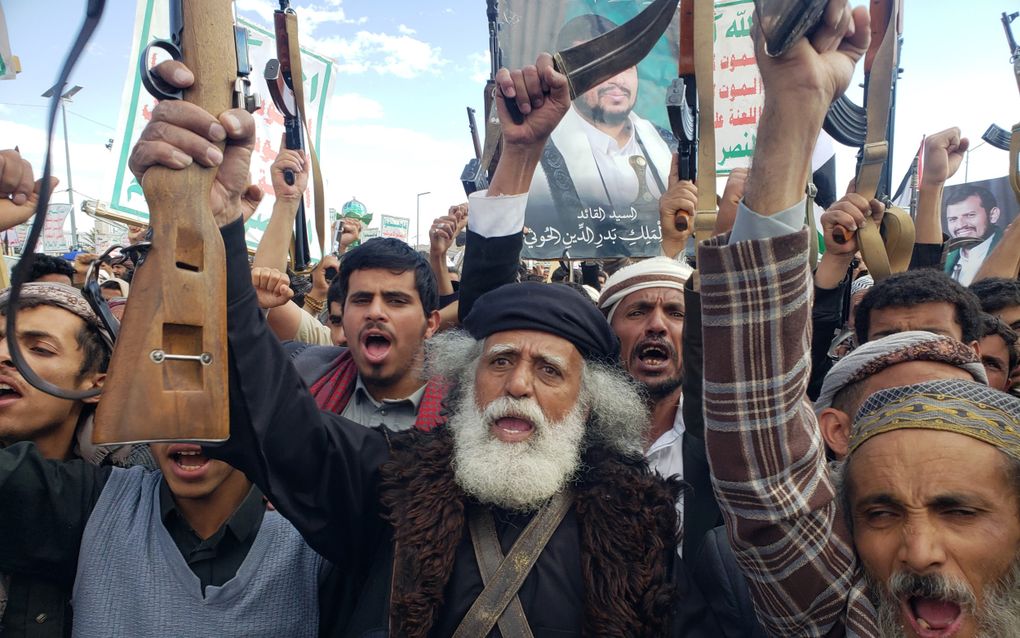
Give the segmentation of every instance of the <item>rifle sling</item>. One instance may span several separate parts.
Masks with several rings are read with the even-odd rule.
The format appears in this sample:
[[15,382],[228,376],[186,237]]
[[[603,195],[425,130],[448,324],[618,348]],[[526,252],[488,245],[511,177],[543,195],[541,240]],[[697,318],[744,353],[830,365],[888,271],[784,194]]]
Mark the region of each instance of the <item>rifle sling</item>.
[[713,234],[718,207],[716,189],[716,151],[714,117],[714,0],[695,0],[694,13],[694,56],[699,115],[698,120],[698,170],[697,175],[698,195],[694,226],[695,239],[699,243]]
[[[285,18],[288,40],[291,44],[288,54],[290,59],[294,97],[300,120],[307,134],[309,132],[305,110],[304,87],[297,27],[297,16],[293,13],[288,13]],[[315,147],[310,135],[305,134],[305,139],[311,157],[312,181],[315,210],[315,226],[318,238],[320,254],[325,255],[325,223],[324,190],[320,166]]]
[[472,605],[454,634],[452,638],[480,638],[488,635],[497,623],[504,638],[529,638],[532,634],[517,595],[518,591],[551,537],[573,504],[573,493],[560,491],[538,511],[518,538],[508,555],[503,556],[490,509],[482,506],[472,508],[469,525],[477,561],[485,588]]
[[[882,43],[875,57],[868,84],[867,107],[867,137],[862,152],[862,159],[856,181],[856,192],[869,201],[876,197],[884,165],[888,157],[888,143],[887,138],[893,78],[893,74],[898,72],[897,43],[898,2],[890,2],[890,14]],[[894,273],[908,269],[914,241],[914,230],[913,221],[907,213],[896,207],[889,207],[884,218],[886,229],[886,241],[882,239],[880,229],[866,214],[864,223],[857,231],[858,244],[869,272],[877,282]]]

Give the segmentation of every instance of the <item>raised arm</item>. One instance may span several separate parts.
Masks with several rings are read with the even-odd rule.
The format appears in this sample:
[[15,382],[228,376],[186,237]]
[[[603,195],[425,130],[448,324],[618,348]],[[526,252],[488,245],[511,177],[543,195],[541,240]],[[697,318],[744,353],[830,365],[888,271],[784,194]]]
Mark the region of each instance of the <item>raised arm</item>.
[[[271,168],[271,179],[276,199],[270,219],[256,250],[253,266],[274,268],[283,271],[287,269],[288,257],[293,236],[295,221],[299,205],[307,187],[308,177],[305,154],[301,151],[286,149],[282,140],[280,150]],[[291,170],[295,176],[293,185],[288,185],[284,177],[284,170]]]
[[[139,176],[153,165],[181,168],[180,153],[197,161],[207,161],[214,136],[228,140],[221,159],[212,163],[219,168],[210,197],[212,212],[220,225],[227,256],[227,295],[231,436],[226,444],[206,449],[210,455],[228,462],[252,479],[320,554],[341,567],[357,567],[367,560],[365,545],[375,542],[382,532],[376,490],[378,467],[388,457],[388,446],[383,433],[357,425],[333,414],[321,413],[275,337],[269,331],[259,309],[248,266],[241,215],[244,209],[259,198],[258,188],[249,184],[249,162],[254,141],[254,119],[242,110],[229,110],[217,118],[187,102],[160,102],[152,119],[161,123],[157,131],[147,127],[132,152],[130,167]],[[182,66],[168,61],[159,67],[165,79],[172,81],[169,71]]]
[[514,124],[502,99],[496,99],[503,135],[503,145],[501,157],[487,190],[474,193],[469,197],[469,215],[467,241],[461,282],[459,312],[461,320],[468,314],[475,300],[487,291],[515,280],[519,258],[523,245],[523,231],[527,194],[547,139],[571,106],[566,77],[554,69],[551,55],[542,53],[535,64],[512,72],[504,68],[496,76],[497,89],[502,95],[515,100],[524,118],[522,124]]
[[[812,411],[805,401],[810,365],[810,315],[813,284],[808,263],[808,231],[803,227],[804,193],[810,170],[810,156],[828,106],[848,85],[854,66],[868,45],[868,20],[865,8],[852,10],[843,0],[830,0],[822,25],[779,59],[764,54],[761,33],[756,33],[757,57],[765,84],[765,104],[746,194],[730,237],[718,237],[699,247],[704,342],[714,349],[704,362],[706,440],[715,490],[737,560],[750,583],[761,622],[772,635],[808,636],[842,635],[856,567],[853,549],[826,470],[824,447]],[[878,635],[875,626],[851,626],[860,635]]]

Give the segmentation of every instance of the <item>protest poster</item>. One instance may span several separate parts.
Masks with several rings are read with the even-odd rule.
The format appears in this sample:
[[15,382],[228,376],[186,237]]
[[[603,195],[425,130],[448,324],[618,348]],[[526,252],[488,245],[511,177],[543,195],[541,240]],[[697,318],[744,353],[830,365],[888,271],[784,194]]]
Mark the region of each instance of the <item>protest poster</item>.
[[[68,203],[49,203],[43,230],[35,249],[36,251],[51,254],[62,254],[68,251],[68,242],[63,229],[66,220],[72,209],[72,205]],[[24,252],[26,242],[35,216],[28,221],[15,226],[5,231],[5,239],[9,248],[18,255]]]
[[[552,136],[534,179],[528,200],[524,256],[531,259],[580,258],[659,255],[658,199],[668,184],[670,163],[676,142],[670,131],[665,107],[667,88],[678,75],[678,23],[676,19],[644,61],[579,97]],[[736,167],[747,166],[753,154],[763,95],[751,40],[753,0],[720,0],[715,3],[715,112],[700,115],[711,118],[716,130],[717,172],[722,178]],[[501,5],[500,42],[506,67],[514,68],[533,63],[540,51],[554,51],[578,44],[634,17],[650,3],[638,0],[608,3],[595,0],[505,0]]]
[[982,263],[998,244],[1006,227],[1020,215],[1020,207],[1010,185],[1008,176],[948,186],[944,187],[941,214],[943,232],[950,237],[943,266],[946,273],[964,285],[970,285]]
[[[409,238],[409,218],[405,218],[383,215],[380,218],[381,227],[379,236],[386,238],[395,238],[407,242]],[[364,235],[361,239],[365,240]]]

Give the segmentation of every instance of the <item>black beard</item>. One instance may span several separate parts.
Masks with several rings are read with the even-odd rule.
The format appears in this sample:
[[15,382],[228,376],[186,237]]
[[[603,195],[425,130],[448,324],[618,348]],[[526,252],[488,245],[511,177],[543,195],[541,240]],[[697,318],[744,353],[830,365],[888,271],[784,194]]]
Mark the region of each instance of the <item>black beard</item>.
[[653,383],[641,383],[645,391],[651,405],[669,396],[676,390],[682,386],[683,380],[682,375],[678,375]]
[[618,112],[606,113],[603,107],[597,105],[593,107],[589,107],[583,100],[577,100],[574,105],[584,117],[597,124],[604,124],[610,126],[616,126],[625,123],[628,119],[633,108],[629,108],[622,112]]

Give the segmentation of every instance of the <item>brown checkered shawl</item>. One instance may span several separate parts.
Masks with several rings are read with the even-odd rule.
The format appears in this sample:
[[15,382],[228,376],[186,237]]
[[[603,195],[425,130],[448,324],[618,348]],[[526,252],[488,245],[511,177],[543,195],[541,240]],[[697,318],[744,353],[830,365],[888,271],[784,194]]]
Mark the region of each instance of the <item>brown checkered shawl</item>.
[[728,247],[726,235],[707,242],[699,250],[704,341],[705,345],[704,398],[707,448],[715,490],[738,561],[749,582],[761,622],[771,635],[878,637],[875,609],[867,598],[863,577],[827,467],[823,443],[813,412],[805,399],[810,369],[810,321],[812,281],[807,259],[808,231],[767,240],[746,241]]

